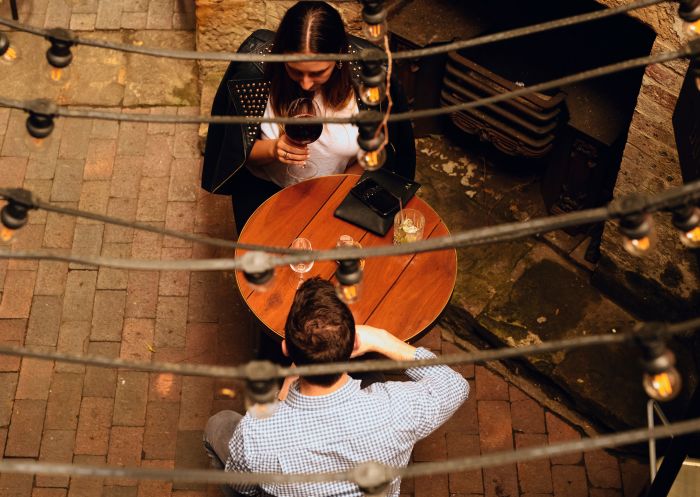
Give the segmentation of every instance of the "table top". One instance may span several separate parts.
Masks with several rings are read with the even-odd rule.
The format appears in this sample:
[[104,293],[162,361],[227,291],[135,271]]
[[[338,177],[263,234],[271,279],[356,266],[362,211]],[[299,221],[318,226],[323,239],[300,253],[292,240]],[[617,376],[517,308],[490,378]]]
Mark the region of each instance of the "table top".
[[[366,324],[386,329],[404,341],[414,341],[430,329],[450,299],[456,280],[457,257],[454,248],[411,255],[368,258],[365,263],[361,294],[358,301],[349,305],[357,324]],[[271,197],[259,207],[249,219],[240,234],[238,241],[244,243],[288,247],[295,238],[302,237],[310,239],[313,249],[333,249],[340,235],[347,234],[366,247],[393,244],[393,228],[382,238],[361,228],[334,217],[333,213],[361,176],[342,174],[311,179],[286,188]],[[252,311],[274,336],[284,337],[284,325],[295,293],[298,276],[289,266],[277,267],[271,287],[265,292],[254,291],[247,283],[241,271],[236,273],[236,280],[242,296]],[[425,216],[424,238],[444,236],[450,233],[436,212],[423,200],[415,197],[405,205],[420,210]],[[305,279],[316,276],[332,279],[337,266],[336,261],[315,261],[311,270],[304,275]],[[237,250],[236,257],[245,252]]]

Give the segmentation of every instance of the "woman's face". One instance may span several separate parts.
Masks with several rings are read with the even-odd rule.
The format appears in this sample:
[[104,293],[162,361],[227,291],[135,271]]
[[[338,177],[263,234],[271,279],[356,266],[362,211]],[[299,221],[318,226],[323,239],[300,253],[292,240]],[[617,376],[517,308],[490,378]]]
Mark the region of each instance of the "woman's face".
[[305,61],[301,62],[291,62],[285,63],[285,68],[289,77],[295,82],[305,91],[317,91],[321,86],[327,82],[331,75],[335,66],[335,62],[331,61]]

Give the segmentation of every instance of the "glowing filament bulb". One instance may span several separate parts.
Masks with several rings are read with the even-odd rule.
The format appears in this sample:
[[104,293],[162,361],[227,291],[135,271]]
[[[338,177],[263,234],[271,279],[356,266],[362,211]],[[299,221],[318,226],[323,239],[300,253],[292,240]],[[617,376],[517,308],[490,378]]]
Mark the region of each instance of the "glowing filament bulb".
[[623,242],[623,246],[627,252],[632,255],[639,256],[647,255],[653,246],[652,240],[650,236],[646,236],[638,239],[625,238]]
[[3,226],[0,230],[0,239],[4,242],[10,242],[13,238],[16,231],[16,230],[8,228]]
[[369,151],[360,150],[357,157],[359,165],[365,169],[370,171],[378,169],[383,165],[386,160],[386,152],[383,146],[379,150]]
[[383,94],[382,89],[378,86],[367,86],[363,84],[360,88],[360,97],[362,101],[369,106],[376,106],[380,104],[382,100]]
[[656,374],[645,373],[643,377],[643,385],[646,392],[650,398],[659,401],[667,401],[676,397],[681,389],[682,381],[680,375],[675,367],[672,367],[666,371]]
[[361,293],[359,284],[346,285],[338,283],[335,288],[336,294],[343,302],[347,304],[351,304],[355,302],[359,299]]
[[387,25],[386,20],[378,23],[364,23],[363,32],[367,38],[371,41],[376,42],[380,41],[384,38],[387,33]]
[[70,69],[67,67],[61,68],[57,68],[50,65],[48,76],[51,83],[55,85],[63,85],[67,83],[70,78]]
[[12,46],[10,46],[2,56],[1,58],[2,62],[6,63],[7,64],[12,64],[18,60],[19,54],[16,48]]
[[700,19],[693,22],[684,22],[684,33],[688,39],[694,39],[700,37]]
[[681,243],[685,246],[689,248],[700,248],[700,225],[691,230],[680,234]]

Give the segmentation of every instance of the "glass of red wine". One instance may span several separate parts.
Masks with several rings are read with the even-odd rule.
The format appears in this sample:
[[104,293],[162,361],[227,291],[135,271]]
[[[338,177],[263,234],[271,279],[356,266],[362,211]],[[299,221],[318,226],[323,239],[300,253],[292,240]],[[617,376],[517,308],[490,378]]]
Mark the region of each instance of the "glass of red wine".
[[[303,123],[305,118],[317,117],[320,116],[320,110],[314,99],[305,97],[293,100],[290,104],[288,110],[288,116],[299,120],[299,123],[289,123],[285,125],[285,132],[287,136],[291,141],[300,146],[305,146],[316,141],[321,136],[323,129],[323,123]],[[303,166],[291,164],[287,166],[287,174],[292,178],[298,181],[302,181],[316,176],[318,170],[316,166],[307,160],[306,164]]]

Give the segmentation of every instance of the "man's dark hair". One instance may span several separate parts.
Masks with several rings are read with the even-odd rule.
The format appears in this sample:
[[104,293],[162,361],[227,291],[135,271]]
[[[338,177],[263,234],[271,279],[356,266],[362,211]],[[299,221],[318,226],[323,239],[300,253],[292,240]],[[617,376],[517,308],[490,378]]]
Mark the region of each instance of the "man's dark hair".
[[[336,295],[333,285],[328,281],[316,277],[305,281],[297,291],[285,324],[285,337],[288,354],[296,365],[303,365],[344,361],[349,359],[354,346],[355,336],[355,323],[351,311]],[[315,385],[327,386],[331,385],[340,378],[341,374],[307,377],[303,379]]]

